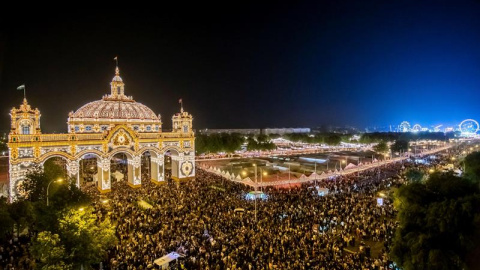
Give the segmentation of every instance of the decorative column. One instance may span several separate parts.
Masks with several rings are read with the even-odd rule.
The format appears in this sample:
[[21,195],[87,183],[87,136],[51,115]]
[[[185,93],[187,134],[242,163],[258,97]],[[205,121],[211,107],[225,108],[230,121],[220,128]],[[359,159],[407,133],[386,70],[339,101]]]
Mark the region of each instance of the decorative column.
[[164,181],[164,156],[159,156],[161,157],[151,157],[151,162],[150,166],[151,170],[151,181],[158,184],[159,183]]
[[79,165],[79,161],[77,160],[67,161],[67,167],[66,165],[67,173],[69,178],[75,178],[75,182],[77,187],[80,188],[80,184]]
[[183,160],[183,153],[181,153],[177,156],[178,155],[172,155],[171,158],[171,175],[172,179],[176,180],[180,180],[180,164]]
[[14,164],[16,165],[10,164],[9,167],[9,198],[11,202],[15,201],[18,197],[19,196],[21,191],[20,192],[19,188],[24,180],[28,172],[28,170],[34,168],[31,163],[25,162],[26,163]]
[[193,154],[194,153],[192,153],[185,155],[182,152],[179,156],[179,163],[178,178],[181,179],[188,179],[194,177],[195,173],[195,158]]
[[128,160],[128,185],[132,187],[133,188],[137,188],[141,186],[141,156],[133,156],[133,158],[129,159]]
[[98,173],[97,171],[98,178],[97,176],[97,186],[98,190],[102,193],[111,192],[110,166],[111,164],[110,159],[106,158],[101,158],[97,160]]

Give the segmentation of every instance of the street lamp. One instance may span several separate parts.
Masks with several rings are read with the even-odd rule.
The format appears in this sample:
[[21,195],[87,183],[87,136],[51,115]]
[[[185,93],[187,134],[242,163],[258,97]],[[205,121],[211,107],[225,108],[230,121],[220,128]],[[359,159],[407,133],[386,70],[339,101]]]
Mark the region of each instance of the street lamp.
[[58,178],[60,179],[50,181],[48,185],[47,186],[47,199],[46,197],[47,206],[49,206],[49,189],[50,185],[54,182],[60,183],[64,181],[63,180],[62,178]]
[[257,224],[257,168],[256,164],[253,164],[253,165],[255,168],[255,191],[254,195],[255,195],[254,199],[255,205],[255,224]]

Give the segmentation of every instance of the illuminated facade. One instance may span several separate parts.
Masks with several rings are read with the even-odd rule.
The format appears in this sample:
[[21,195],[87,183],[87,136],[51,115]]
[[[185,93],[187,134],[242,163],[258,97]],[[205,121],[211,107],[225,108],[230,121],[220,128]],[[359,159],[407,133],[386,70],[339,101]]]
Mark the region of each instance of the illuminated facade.
[[165,155],[167,151],[171,159],[171,178],[178,180],[191,178],[195,176],[194,133],[192,127],[193,117],[182,109],[172,117],[173,132],[162,132],[162,124],[160,115],[156,115],[150,108],[133,100],[131,96],[126,96],[124,90],[125,86],[117,68],[115,76],[110,84],[111,88],[111,95],[105,95],[101,100],[90,102],[76,111],[69,114],[68,121],[68,133],[60,134],[42,134],[40,126],[40,111],[31,107],[25,98],[18,109],[14,107],[11,111],[11,130],[9,134],[9,158],[10,165],[9,174],[10,178],[9,187],[10,198],[15,198],[19,192],[19,188],[29,169],[42,165],[51,157],[60,157],[66,161],[67,174],[76,179],[76,184],[80,187],[80,162],[87,156],[96,158],[97,172],[95,183],[100,192],[107,192],[111,190],[111,183],[113,176],[110,170],[112,157],[120,153],[126,154],[127,160],[128,172],[125,178],[131,187],[140,187],[142,180],[141,156],[148,152],[150,159],[149,169],[151,181],[159,183],[165,180]]

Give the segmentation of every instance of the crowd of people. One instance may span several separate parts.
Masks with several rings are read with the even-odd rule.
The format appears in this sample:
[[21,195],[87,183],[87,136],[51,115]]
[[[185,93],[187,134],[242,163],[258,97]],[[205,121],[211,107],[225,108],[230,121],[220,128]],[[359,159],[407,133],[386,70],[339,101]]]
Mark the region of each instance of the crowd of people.
[[[141,188],[132,189],[124,181],[114,182],[110,193],[100,196],[93,186],[84,190],[94,197],[92,208],[99,219],[109,218],[116,226],[116,234],[119,240],[115,247],[111,249],[102,265],[104,269],[159,269],[153,261],[174,251],[182,256],[171,265],[171,269],[233,270],[274,269],[394,269],[393,265],[388,256],[389,248],[396,228],[395,213],[391,200],[386,197],[381,206],[377,201],[377,197],[388,195],[389,190],[404,183],[402,172],[410,167],[419,166],[409,162],[398,162],[389,164],[353,175],[338,176],[331,179],[291,188],[266,188],[267,199],[247,200],[245,195],[253,189],[238,183],[227,181],[219,176],[197,168],[195,179],[181,182],[169,181],[159,185],[144,180]],[[17,259],[28,246],[17,239],[0,248],[0,269],[22,269]],[[328,194],[319,195],[318,188],[328,188]],[[152,207],[140,205],[140,200],[145,202]],[[110,200],[103,204],[105,196]],[[4,267],[10,264],[18,267]]]
[[[114,183],[112,192],[108,194],[109,204],[94,203],[94,211],[103,218],[108,217],[117,225],[118,244],[110,251],[106,267],[113,269],[150,269],[155,267],[152,261],[174,251],[183,256],[173,265],[173,269],[362,269],[388,269],[392,265],[387,255],[389,246],[396,227],[395,214],[391,201],[386,200],[382,206],[377,206],[378,193],[403,183],[400,173],[408,164],[396,163],[364,172],[359,175],[341,176],[317,183],[319,187],[329,188],[329,194],[321,197],[312,183],[289,189],[268,188],[264,191],[269,197],[265,200],[257,200],[257,221],[255,221],[255,201],[246,200],[246,194],[251,191],[250,187],[227,181],[214,174],[198,169],[194,180],[179,183],[171,181],[159,186],[145,181],[141,188],[133,190],[121,182]],[[137,204],[141,200],[148,202],[153,208],[145,209]],[[371,251],[374,246],[376,250],[375,255]]]

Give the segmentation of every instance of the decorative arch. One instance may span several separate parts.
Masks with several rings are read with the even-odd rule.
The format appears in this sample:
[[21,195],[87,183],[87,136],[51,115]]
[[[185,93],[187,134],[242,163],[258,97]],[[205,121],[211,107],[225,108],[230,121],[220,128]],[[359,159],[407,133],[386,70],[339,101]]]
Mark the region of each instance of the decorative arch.
[[176,152],[177,154],[178,155],[179,155],[184,152],[183,149],[177,146],[165,146],[165,147],[161,149],[161,154],[164,155],[168,151],[172,151],[172,150]]
[[77,153],[75,156],[75,159],[79,160],[83,159],[84,156],[90,154],[94,155],[98,158],[102,158],[104,155],[104,153],[100,151],[93,149],[88,149]]
[[108,159],[110,159],[114,156],[119,153],[123,153],[130,157],[131,158],[136,157],[135,152],[130,149],[126,147],[120,147],[116,148],[108,153]]
[[72,155],[68,154],[69,153],[62,152],[56,151],[58,152],[50,152],[43,155],[39,157],[39,162],[42,166],[44,163],[44,162],[50,158],[55,157],[59,157],[64,159],[68,162],[75,159]]
[[131,129],[126,125],[122,124],[123,125],[119,125],[115,126],[112,130],[110,130],[106,138],[105,137],[106,141],[110,142],[112,138],[116,133],[118,131],[122,129],[124,129],[134,140],[138,140],[138,135],[135,131]]
[[152,152],[156,154],[157,157],[162,155],[163,154],[165,153],[163,152],[161,152],[158,148],[154,147],[145,147],[141,149],[136,153],[141,156],[142,155],[146,152],[148,151],[148,152],[152,153]]

